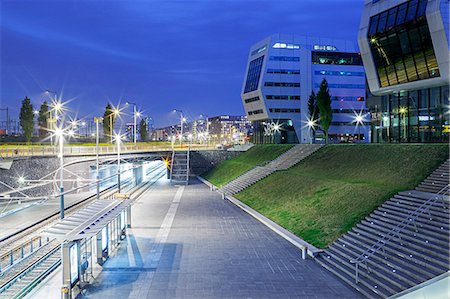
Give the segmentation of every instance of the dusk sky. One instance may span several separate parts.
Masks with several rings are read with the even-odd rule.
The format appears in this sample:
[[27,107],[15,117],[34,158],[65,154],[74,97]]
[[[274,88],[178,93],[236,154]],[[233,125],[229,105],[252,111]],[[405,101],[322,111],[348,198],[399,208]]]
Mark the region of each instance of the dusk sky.
[[[46,88],[62,94],[64,100],[73,99],[69,105],[74,115],[77,110],[78,115],[87,119],[103,114],[105,105],[109,102],[115,104],[129,100],[137,103],[145,113],[153,118],[157,127],[177,122],[177,117],[169,111],[175,108],[183,110],[190,120],[202,114],[213,116],[223,114],[244,115],[240,96],[249,48],[254,43],[274,33],[282,33],[342,38],[356,41],[363,0],[338,0],[246,1],[242,0],[166,1],[14,1],[0,0],[1,22],[1,59],[0,108],[9,107],[16,120],[22,98],[29,96],[37,109],[45,97],[42,92]],[[0,113],[0,120],[4,120],[4,115]]]

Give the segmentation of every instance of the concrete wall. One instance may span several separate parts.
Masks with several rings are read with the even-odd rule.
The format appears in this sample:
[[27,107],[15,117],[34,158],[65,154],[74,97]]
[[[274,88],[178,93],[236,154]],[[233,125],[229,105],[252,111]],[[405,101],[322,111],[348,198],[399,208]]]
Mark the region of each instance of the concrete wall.
[[200,175],[210,170],[223,161],[234,157],[242,153],[238,151],[220,151],[214,150],[216,151],[191,151],[190,162],[190,175]]

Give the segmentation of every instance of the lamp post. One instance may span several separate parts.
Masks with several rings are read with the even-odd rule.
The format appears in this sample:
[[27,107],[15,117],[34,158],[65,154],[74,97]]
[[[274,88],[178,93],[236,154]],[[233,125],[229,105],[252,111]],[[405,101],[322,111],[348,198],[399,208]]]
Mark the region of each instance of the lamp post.
[[115,136],[117,147],[117,169],[118,187],[118,191],[120,194],[121,190],[120,171],[120,147],[121,137],[119,134],[115,134]]
[[112,145],[113,141],[113,116],[115,117],[119,115],[120,114],[120,110],[116,108],[114,109],[113,109],[109,115],[109,119],[110,135],[110,142]]
[[63,158],[63,140],[64,142],[63,134],[63,130],[59,128],[58,127],[55,131],[55,136],[60,138],[59,139],[59,148],[60,168],[60,218],[64,220],[64,198],[63,171],[63,165],[64,167]]
[[[44,90],[44,93],[48,95],[54,104],[58,103],[57,102],[57,93],[54,91],[48,90]],[[53,117],[51,109],[49,112],[49,120],[50,126],[49,130],[51,131],[55,131],[54,130],[56,126],[55,126],[53,125],[55,121],[55,125],[56,125],[56,117],[53,121]],[[50,135],[50,142],[52,146],[53,144],[53,135]],[[54,94],[54,98],[53,100],[50,96],[50,94]],[[53,107],[54,109],[56,108],[54,107]],[[56,116],[56,112],[55,115]],[[56,140],[55,141],[56,143]]]
[[361,114],[357,114],[355,118],[356,124],[358,128],[358,143],[361,143],[361,138],[360,129],[363,122],[363,116]]
[[97,201],[99,198],[100,187],[99,174],[99,123],[103,121],[103,118],[101,117],[94,117],[94,121],[96,125],[96,175],[97,185],[96,195]]
[[131,104],[133,105],[133,118],[134,122],[133,131],[133,138],[134,144],[136,147],[137,139],[136,141],[137,131],[136,129],[137,125],[137,117],[141,114],[136,111],[136,103],[130,102],[129,101],[125,103],[128,105]]
[[180,114],[180,123],[181,127],[180,132],[181,133],[180,136],[180,147],[182,146],[183,132],[183,124],[186,120],[186,119],[183,115],[183,111],[181,110],[176,109],[172,110],[175,112],[179,112]]

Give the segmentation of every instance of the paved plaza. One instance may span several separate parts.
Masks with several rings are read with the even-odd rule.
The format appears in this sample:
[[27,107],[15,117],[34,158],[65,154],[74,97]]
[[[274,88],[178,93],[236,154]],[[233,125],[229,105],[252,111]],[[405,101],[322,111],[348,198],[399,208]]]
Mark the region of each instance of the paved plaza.
[[[102,271],[91,285],[87,286],[77,298],[247,298],[361,298],[359,294],[338,280],[310,258],[302,260],[300,251],[262,224],[226,200],[222,200],[219,194],[210,190],[207,186],[195,180],[188,186],[170,186],[166,180],[160,180],[152,189],[144,194],[132,207],[132,227],[127,238],[104,265]],[[42,287],[31,294],[30,298],[52,298],[51,293],[57,298],[62,274],[57,272],[44,283]]]

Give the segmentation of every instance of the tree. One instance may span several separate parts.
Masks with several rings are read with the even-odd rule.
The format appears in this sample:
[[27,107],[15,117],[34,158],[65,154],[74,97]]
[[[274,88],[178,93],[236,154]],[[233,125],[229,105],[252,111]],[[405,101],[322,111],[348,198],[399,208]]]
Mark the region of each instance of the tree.
[[[310,121],[314,124],[318,124],[317,123],[319,119],[319,110],[317,106],[317,100],[314,91],[312,91],[307,104],[308,104],[308,108],[309,120]],[[311,126],[311,128],[313,132],[313,137],[312,141],[314,144],[315,140],[315,134],[316,136],[315,127],[313,126]]]
[[45,101],[41,104],[38,116],[38,127],[39,137],[42,138],[46,137],[47,133],[48,123],[49,109],[48,105],[46,101]]
[[112,130],[114,126],[116,115],[115,117],[114,112],[112,106],[108,103],[105,108],[105,111],[103,117],[103,131],[105,139],[107,137],[108,137],[112,135]]
[[146,118],[144,118],[140,120],[139,127],[139,132],[141,140],[142,141],[146,141],[148,137],[148,131]]
[[320,87],[316,97],[317,106],[319,110],[320,121],[321,127],[325,134],[326,144],[328,144],[328,131],[332,121],[331,95],[330,95],[326,79],[323,79],[320,85]]
[[27,143],[30,143],[33,132],[34,124],[34,117],[33,106],[29,98],[25,97],[26,98],[22,101],[22,105],[20,111],[20,126],[21,126]]

